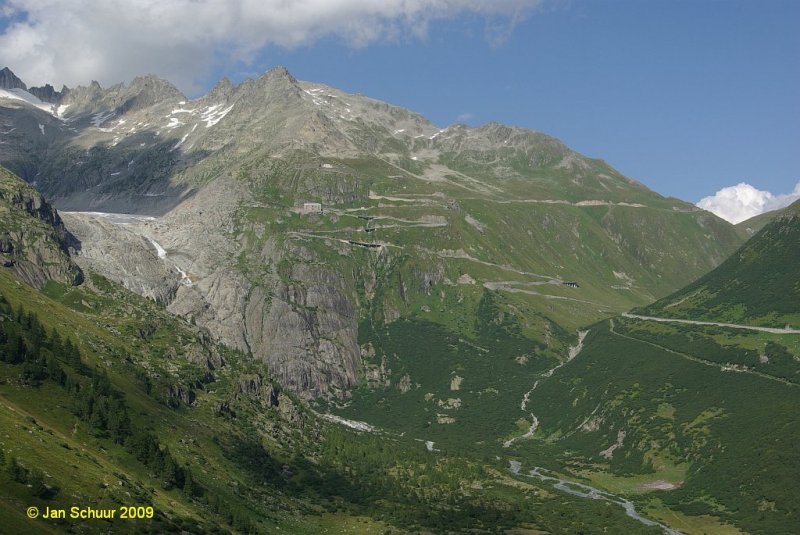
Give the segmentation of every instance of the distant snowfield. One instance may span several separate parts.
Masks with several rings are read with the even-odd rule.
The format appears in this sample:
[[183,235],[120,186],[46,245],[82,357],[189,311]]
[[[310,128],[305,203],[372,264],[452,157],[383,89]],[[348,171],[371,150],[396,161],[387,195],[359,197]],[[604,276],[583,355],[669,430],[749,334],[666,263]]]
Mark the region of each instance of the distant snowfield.
[[223,109],[219,109],[222,105],[215,105],[207,108],[205,112],[201,113],[201,120],[206,122],[206,128],[209,128],[215,125],[231,111],[233,107],[233,105]]
[[21,101],[38,108],[60,119],[61,117],[59,113],[63,114],[63,112],[66,108],[66,106],[60,106],[57,111],[55,105],[40,100],[40,99],[28,92],[19,88],[12,89],[0,89],[0,98],[4,98]]

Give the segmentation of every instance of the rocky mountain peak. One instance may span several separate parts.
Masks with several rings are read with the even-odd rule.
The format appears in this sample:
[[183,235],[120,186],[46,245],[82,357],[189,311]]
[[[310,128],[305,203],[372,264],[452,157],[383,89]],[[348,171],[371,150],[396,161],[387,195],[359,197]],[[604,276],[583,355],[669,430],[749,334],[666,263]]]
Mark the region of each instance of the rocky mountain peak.
[[[287,92],[290,94],[299,94],[302,90],[297,80],[289,72],[285,67],[278,66],[269,70],[256,80],[254,81],[254,85],[259,91],[263,91],[269,93],[276,93]],[[241,85],[246,85],[246,82]]]
[[220,79],[206,96],[213,100],[227,100],[232,95],[235,90],[235,87],[227,77]]
[[75,110],[92,109],[95,102],[99,101],[103,93],[103,89],[97,81],[93,81],[87,86],[79,86],[69,91],[63,100],[64,103],[71,106],[71,110]]
[[170,82],[150,73],[149,75],[139,76],[133,79],[127,88],[130,93],[141,93],[146,92],[154,96],[161,97],[162,100],[168,98],[185,98],[183,94]]
[[120,100],[123,100],[119,111],[123,113],[127,111],[147,107],[157,103],[172,100],[185,100],[186,98],[176,87],[169,82],[154,75],[147,75],[134,78],[127,87],[123,86],[118,90]]
[[41,87],[32,87],[28,89],[29,92],[44,102],[55,104],[59,103],[69,92],[69,89],[64,85],[60,91],[56,91],[54,87],[50,84],[46,84]]
[[286,67],[278,65],[272,68],[264,73],[261,78],[266,78],[274,80],[277,79],[285,79],[292,83],[296,84],[297,80],[293,77]]
[[[274,67],[255,80],[251,79],[245,80],[233,90],[233,98],[242,103],[251,110],[261,109],[265,106],[279,106],[285,111],[294,110],[301,99],[302,90],[297,80],[283,67]],[[212,92],[217,90],[216,86]]]
[[19,88],[24,90],[28,90],[26,84],[11,71],[8,67],[4,67],[0,72],[0,88],[5,89],[12,89]]

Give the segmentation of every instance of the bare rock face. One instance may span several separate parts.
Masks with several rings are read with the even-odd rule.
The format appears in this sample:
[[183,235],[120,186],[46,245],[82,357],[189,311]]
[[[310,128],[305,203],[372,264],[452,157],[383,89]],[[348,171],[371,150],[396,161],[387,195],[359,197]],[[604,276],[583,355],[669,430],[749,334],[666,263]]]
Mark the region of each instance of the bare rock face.
[[292,265],[291,282],[277,282],[270,298],[260,286],[251,292],[245,314],[249,345],[254,355],[266,361],[271,374],[288,389],[305,397],[316,397],[331,392],[346,396],[345,391],[356,384],[360,360],[357,339],[357,315],[353,302],[347,297],[347,291],[339,274],[316,265],[298,264]]
[[[120,225],[119,217],[87,213],[66,213],[67,226],[85,243],[77,258],[80,264],[126,286],[130,290],[164,304],[170,312],[189,318],[205,329],[218,341],[252,355],[263,362],[266,375],[302,398],[325,396],[348,397],[348,389],[356,384],[360,362],[353,283],[335,268],[326,266],[317,259],[315,251],[280,240],[268,240],[260,253],[260,262],[271,267],[256,277],[248,277],[235,263],[245,246],[230,229],[236,226],[235,213],[247,199],[247,193],[238,189],[235,181],[223,178],[210,184],[165,217],[157,219],[127,216],[130,221]],[[260,392],[262,379],[240,385],[242,394],[269,399],[269,392]],[[278,264],[288,265],[288,272],[276,273]],[[217,363],[208,361],[211,370]]]
[[182,403],[187,406],[190,406],[194,404],[196,399],[196,394],[192,389],[176,385],[171,385],[167,388],[166,397],[168,403],[174,406],[177,406]]
[[17,276],[32,286],[42,289],[49,279],[71,285],[81,284],[84,276],[80,269],[70,258],[70,252],[80,249],[80,243],[65,227],[57,212],[44,200],[40,194],[5,169],[0,166],[0,262]]
[[[235,215],[242,205],[253,202],[236,180],[222,178],[211,183],[153,226],[152,230],[167,250],[167,259],[182,263],[193,284],[180,286],[168,307],[171,312],[192,318],[219,340],[264,362],[270,378],[302,398],[336,395],[346,397],[348,389],[356,384],[361,356],[357,342],[357,318],[353,285],[340,270],[322,263],[312,250],[284,240],[282,235],[266,239],[257,251],[248,250],[256,256],[259,275],[246,275],[237,264],[237,259],[247,247],[231,229],[238,225]],[[254,228],[252,232],[259,234],[264,231]]]
[[61,91],[56,91],[54,87],[48,83],[43,86],[39,87],[32,87],[28,88],[28,92],[40,99],[41,101],[55,104],[60,102],[69,92],[69,89],[63,85]]
[[167,307],[170,312],[192,319],[210,331],[215,338],[227,345],[246,352],[249,351],[244,323],[243,313],[250,284],[241,274],[221,266],[219,269],[205,276],[190,275],[193,284],[180,286],[174,298]]
[[264,361],[271,376],[287,389],[305,398],[323,396],[333,392],[341,395],[356,383],[360,361],[357,340],[357,317],[354,305],[338,273],[317,266],[297,263],[293,267],[289,282],[274,279],[255,286],[234,269],[220,269],[197,281],[192,287],[181,287],[168,307],[172,312],[191,317],[221,340]]
[[123,285],[128,289],[162,304],[171,302],[181,281],[181,275],[158,257],[158,251],[153,243],[125,225],[116,224],[101,216],[84,213],[64,213],[64,220],[71,232],[78,237],[83,245],[76,255],[78,264]]

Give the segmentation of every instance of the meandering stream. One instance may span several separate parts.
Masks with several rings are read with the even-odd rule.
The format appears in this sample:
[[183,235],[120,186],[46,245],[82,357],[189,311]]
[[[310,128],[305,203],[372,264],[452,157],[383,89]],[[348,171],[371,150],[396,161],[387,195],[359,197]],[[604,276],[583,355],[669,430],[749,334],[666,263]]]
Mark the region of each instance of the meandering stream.
[[[528,472],[527,476],[547,482],[553,482],[553,487],[559,490],[575,496],[597,500],[602,500],[617,504],[624,508],[628,516],[646,525],[660,527],[667,535],[683,535],[683,533],[658,522],[649,519],[642,516],[636,511],[635,504],[628,500],[582,483],[566,480],[545,474],[549,470],[539,467],[535,467]],[[520,474],[522,466],[519,461],[509,461],[511,473]]]

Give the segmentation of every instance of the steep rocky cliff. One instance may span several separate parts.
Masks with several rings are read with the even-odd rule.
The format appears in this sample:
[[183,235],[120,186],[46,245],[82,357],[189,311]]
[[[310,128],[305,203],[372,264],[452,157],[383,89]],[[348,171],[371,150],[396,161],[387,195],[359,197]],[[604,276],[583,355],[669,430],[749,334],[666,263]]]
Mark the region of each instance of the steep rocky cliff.
[[80,243],[65,227],[57,212],[45,201],[39,193],[4,168],[0,167],[0,260],[3,266],[34,287],[42,288],[49,279],[72,285],[79,284],[83,278],[81,270],[70,258],[70,253],[80,249]]

